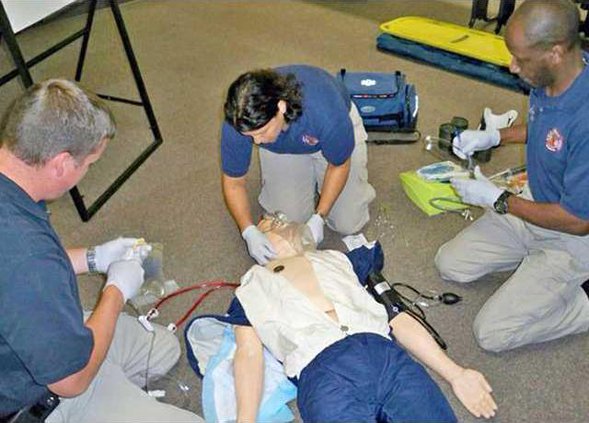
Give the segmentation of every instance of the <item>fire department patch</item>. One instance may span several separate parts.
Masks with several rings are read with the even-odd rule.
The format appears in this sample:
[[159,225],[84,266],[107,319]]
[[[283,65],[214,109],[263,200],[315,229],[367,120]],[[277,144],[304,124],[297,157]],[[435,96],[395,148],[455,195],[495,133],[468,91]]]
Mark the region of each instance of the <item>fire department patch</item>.
[[315,145],[319,142],[318,139],[310,135],[304,134],[302,137],[302,142],[310,146],[314,146]]
[[557,152],[561,150],[564,144],[564,138],[555,127],[548,132],[545,143],[545,147],[550,151]]
[[561,150],[564,143],[564,139],[560,133],[557,128],[552,128],[548,133],[546,137],[546,148],[550,151],[556,152]]

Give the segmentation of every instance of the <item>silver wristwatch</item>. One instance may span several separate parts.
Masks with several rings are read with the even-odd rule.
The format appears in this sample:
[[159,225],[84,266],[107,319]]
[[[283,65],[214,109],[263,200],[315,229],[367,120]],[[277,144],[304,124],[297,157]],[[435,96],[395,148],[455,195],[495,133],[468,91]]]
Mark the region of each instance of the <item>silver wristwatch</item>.
[[507,201],[509,197],[513,195],[511,192],[507,191],[503,191],[499,197],[497,199],[493,205],[494,210],[499,214],[507,214],[508,212],[508,203]]
[[87,250],[86,255],[88,271],[91,273],[98,273],[98,271],[96,263],[96,251],[95,247],[88,247]]

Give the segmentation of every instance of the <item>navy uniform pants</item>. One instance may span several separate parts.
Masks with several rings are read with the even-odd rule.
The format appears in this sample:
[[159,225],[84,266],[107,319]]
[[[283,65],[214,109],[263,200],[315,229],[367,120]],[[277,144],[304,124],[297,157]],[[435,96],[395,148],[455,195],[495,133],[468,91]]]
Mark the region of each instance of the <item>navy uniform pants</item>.
[[375,334],[364,333],[349,336],[326,348],[303,370],[298,381],[298,406],[302,419],[306,422],[449,422],[456,422],[457,420],[449,404],[440,389],[421,365],[416,362],[395,342]]

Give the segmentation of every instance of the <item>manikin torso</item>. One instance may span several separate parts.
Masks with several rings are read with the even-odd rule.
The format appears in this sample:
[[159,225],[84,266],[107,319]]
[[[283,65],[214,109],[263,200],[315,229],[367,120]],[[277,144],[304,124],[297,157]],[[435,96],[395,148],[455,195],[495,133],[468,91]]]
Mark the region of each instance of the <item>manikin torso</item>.
[[292,257],[279,258],[268,263],[265,267],[271,271],[278,273],[286,279],[300,292],[305,296],[320,310],[337,322],[338,320],[333,304],[324,294],[321,289],[313,268],[311,262],[303,255],[290,256]]
[[271,243],[276,258],[264,267],[254,266],[243,277],[236,294],[251,324],[268,350],[284,364],[286,374],[290,377],[298,377],[303,369],[319,354],[328,347],[350,335],[362,333],[373,333],[389,339],[390,330],[385,309],[373,299],[359,283],[350,263],[342,253],[334,251],[315,252],[313,238],[305,225],[262,220],[258,227]]

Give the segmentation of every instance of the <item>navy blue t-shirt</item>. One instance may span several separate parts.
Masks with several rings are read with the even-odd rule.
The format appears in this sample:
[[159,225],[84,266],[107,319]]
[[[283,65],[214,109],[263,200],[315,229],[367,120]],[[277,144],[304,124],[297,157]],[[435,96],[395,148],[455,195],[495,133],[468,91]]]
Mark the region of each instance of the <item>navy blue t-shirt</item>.
[[[327,162],[337,166],[345,162],[351,155],[354,148],[354,137],[353,126],[349,116],[351,102],[345,86],[333,76],[319,68],[303,65],[283,66],[275,70],[281,74],[293,74],[301,85],[303,98],[302,115],[290,122],[287,130],[281,133],[275,142],[260,145],[260,147],[279,154],[310,154],[321,151]],[[249,168],[253,146],[252,137],[244,136],[225,121],[222,126],[221,143],[221,159],[223,172],[230,177],[240,177],[246,174]]]
[[531,91],[527,132],[527,164],[529,185],[535,201],[560,204],[566,211],[582,219],[589,220],[589,103],[587,99],[589,91],[589,70],[587,66],[566,91],[559,96],[551,97],[546,95],[544,89],[536,89]]
[[70,261],[56,234],[50,224],[44,202],[36,203],[16,184],[0,173],[0,308],[2,315],[0,319],[0,415],[7,414],[34,402],[47,393],[47,385],[58,381],[84,368],[89,360],[93,345],[92,332],[84,326],[83,313],[79,298],[76,277]]

